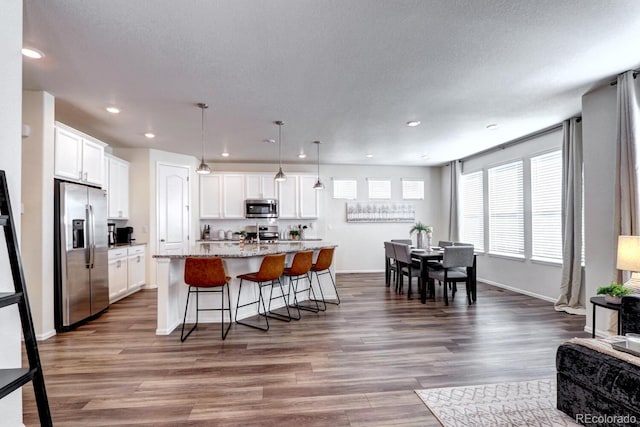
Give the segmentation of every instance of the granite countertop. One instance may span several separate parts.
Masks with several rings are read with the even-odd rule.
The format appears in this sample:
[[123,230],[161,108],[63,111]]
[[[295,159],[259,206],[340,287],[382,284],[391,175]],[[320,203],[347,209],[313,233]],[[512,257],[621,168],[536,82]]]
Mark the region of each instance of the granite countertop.
[[124,247],[130,247],[142,245],[146,245],[146,242],[142,242],[134,241],[136,242],[126,243],[117,243],[113,245],[109,245],[108,248],[109,249],[116,249]]
[[195,246],[190,249],[188,254],[167,254],[153,255],[153,258],[164,259],[178,259],[190,257],[210,257],[217,256],[225,258],[242,258],[280,253],[290,253],[305,250],[315,250],[325,248],[338,247],[334,244],[318,241],[311,241],[304,240],[300,241],[290,241],[274,243],[261,243],[260,245],[253,243],[246,243],[242,246],[239,242],[231,241],[213,241],[209,242],[201,241]]

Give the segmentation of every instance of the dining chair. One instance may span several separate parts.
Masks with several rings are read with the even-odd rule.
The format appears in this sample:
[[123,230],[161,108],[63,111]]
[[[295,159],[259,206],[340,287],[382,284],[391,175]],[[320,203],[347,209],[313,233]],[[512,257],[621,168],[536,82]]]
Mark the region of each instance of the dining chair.
[[468,303],[472,305],[471,290],[471,278],[468,270],[474,266],[474,248],[469,246],[445,246],[444,251],[442,265],[442,269],[434,269],[432,273],[430,270],[428,275],[429,279],[437,280],[443,284],[445,305],[448,305],[448,292],[447,285],[451,283],[452,287],[453,297],[455,296],[456,287],[456,283],[465,281]]
[[449,241],[439,241],[438,244],[439,247],[442,248],[449,246],[453,246],[454,244],[453,242]]
[[385,283],[387,287],[390,287],[391,279],[392,275],[395,284],[397,277],[397,268],[396,257],[393,242],[384,242],[385,252]]
[[[185,259],[184,277],[184,281],[189,287],[187,297],[183,322],[181,332],[181,342],[184,342],[191,333],[195,330],[198,325],[198,313],[201,311],[221,311],[221,326],[222,340],[224,340],[231,326],[232,321],[230,295],[229,284],[231,277],[226,276],[223,260],[219,257],[207,258],[200,258],[190,257]],[[199,303],[199,297],[200,293],[221,293],[221,308],[200,308]],[[196,301],[196,316],[194,326],[185,334],[185,328],[190,296],[193,291],[195,293]],[[224,323],[224,313],[226,310],[229,314],[229,322],[226,330]],[[225,309],[225,302],[224,293],[226,287],[227,293],[227,306]]]
[[410,239],[391,239],[391,242],[395,243],[399,243],[408,245],[412,245],[413,241]]
[[412,293],[411,288],[412,282],[412,278],[415,277],[418,279],[418,291],[420,291],[421,282],[420,273],[420,262],[412,259],[410,245],[399,243],[394,243],[394,249],[398,265],[397,278],[397,283],[396,290],[401,293],[403,289],[403,277],[408,276],[408,285],[407,298],[411,298]]

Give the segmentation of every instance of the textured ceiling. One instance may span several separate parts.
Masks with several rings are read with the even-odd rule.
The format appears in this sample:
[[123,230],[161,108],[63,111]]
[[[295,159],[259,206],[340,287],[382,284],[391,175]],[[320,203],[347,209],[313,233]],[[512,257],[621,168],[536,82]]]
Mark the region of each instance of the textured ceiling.
[[[316,163],[314,140],[321,140],[321,163],[435,165],[471,154],[558,123],[579,112],[583,93],[621,72],[640,66],[640,1],[546,0],[449,0],[435,1],[413,0],[196,0],[192,1],[158,0],[61,1],[24,0],[24,45],[36,47],[46,54],[43,60],[24,59],[24,89],[47,91],[56,97],[56,118],[115,146],[156,148],[201,157],[201,110],[194,104],[206,101],[206,158],[214,164],[218,162],[277,162],[278,146],[262,142],[278,136],[275,120],[283,120],[282,163]],[[113,104],[123,109],[119,115],[110,115],[103,108]],[[413,129],[404,124],[411,119],[423,122]],[[147,130],[158,134],[153,141],[142,136]],[[500,124],[498,130],[485,129],[491,122]],[[301,151],[310,155],[302,161],[297,156]],[[225,149],[231,157],[219,157]]]

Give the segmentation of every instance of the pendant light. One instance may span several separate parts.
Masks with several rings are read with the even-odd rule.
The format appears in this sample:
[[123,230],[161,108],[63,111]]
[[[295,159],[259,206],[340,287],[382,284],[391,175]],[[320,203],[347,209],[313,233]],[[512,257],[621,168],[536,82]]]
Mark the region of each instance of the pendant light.
[[323,183],[321,182],[320,177],[320,160],[319,151],[321,142],[319,141],[313,141],[313,143],[317,145],[317,180],[313,187],[316,190],[324,190],[325,187]]
[[208,108],[208,105],[204,103],[198,103],[197,106],[201,109],[202,113],[201,114],[202,118],[201,123],[201,129],[202,149],[202,153],[201,162],[196,171],[199,175],[200,174],[206,175],[211,173],[211,169],[207,163],[205,163],[204,156],[205,147],[204,128],[204,110]]
[[284,125],[284,121],[277,121],[273,122],[279,127],[279,139],[278,143],[279,149],[279,170],[276,175],[275,174],[274,180],[279,182],[284,181],[286,180],[286,176],[282,170],[281,161],[281,155],[282,133],[282,125]]

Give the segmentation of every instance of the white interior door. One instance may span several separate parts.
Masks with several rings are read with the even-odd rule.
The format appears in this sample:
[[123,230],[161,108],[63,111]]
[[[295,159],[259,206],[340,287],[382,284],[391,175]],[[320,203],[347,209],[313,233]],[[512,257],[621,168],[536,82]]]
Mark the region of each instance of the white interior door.
[[158,210],[157,214],[158,250],[160,254],[180,254],[185,253],[189,250],[190,206],[189,167],[164,164],[159,163],[157,169],[157,190]]

